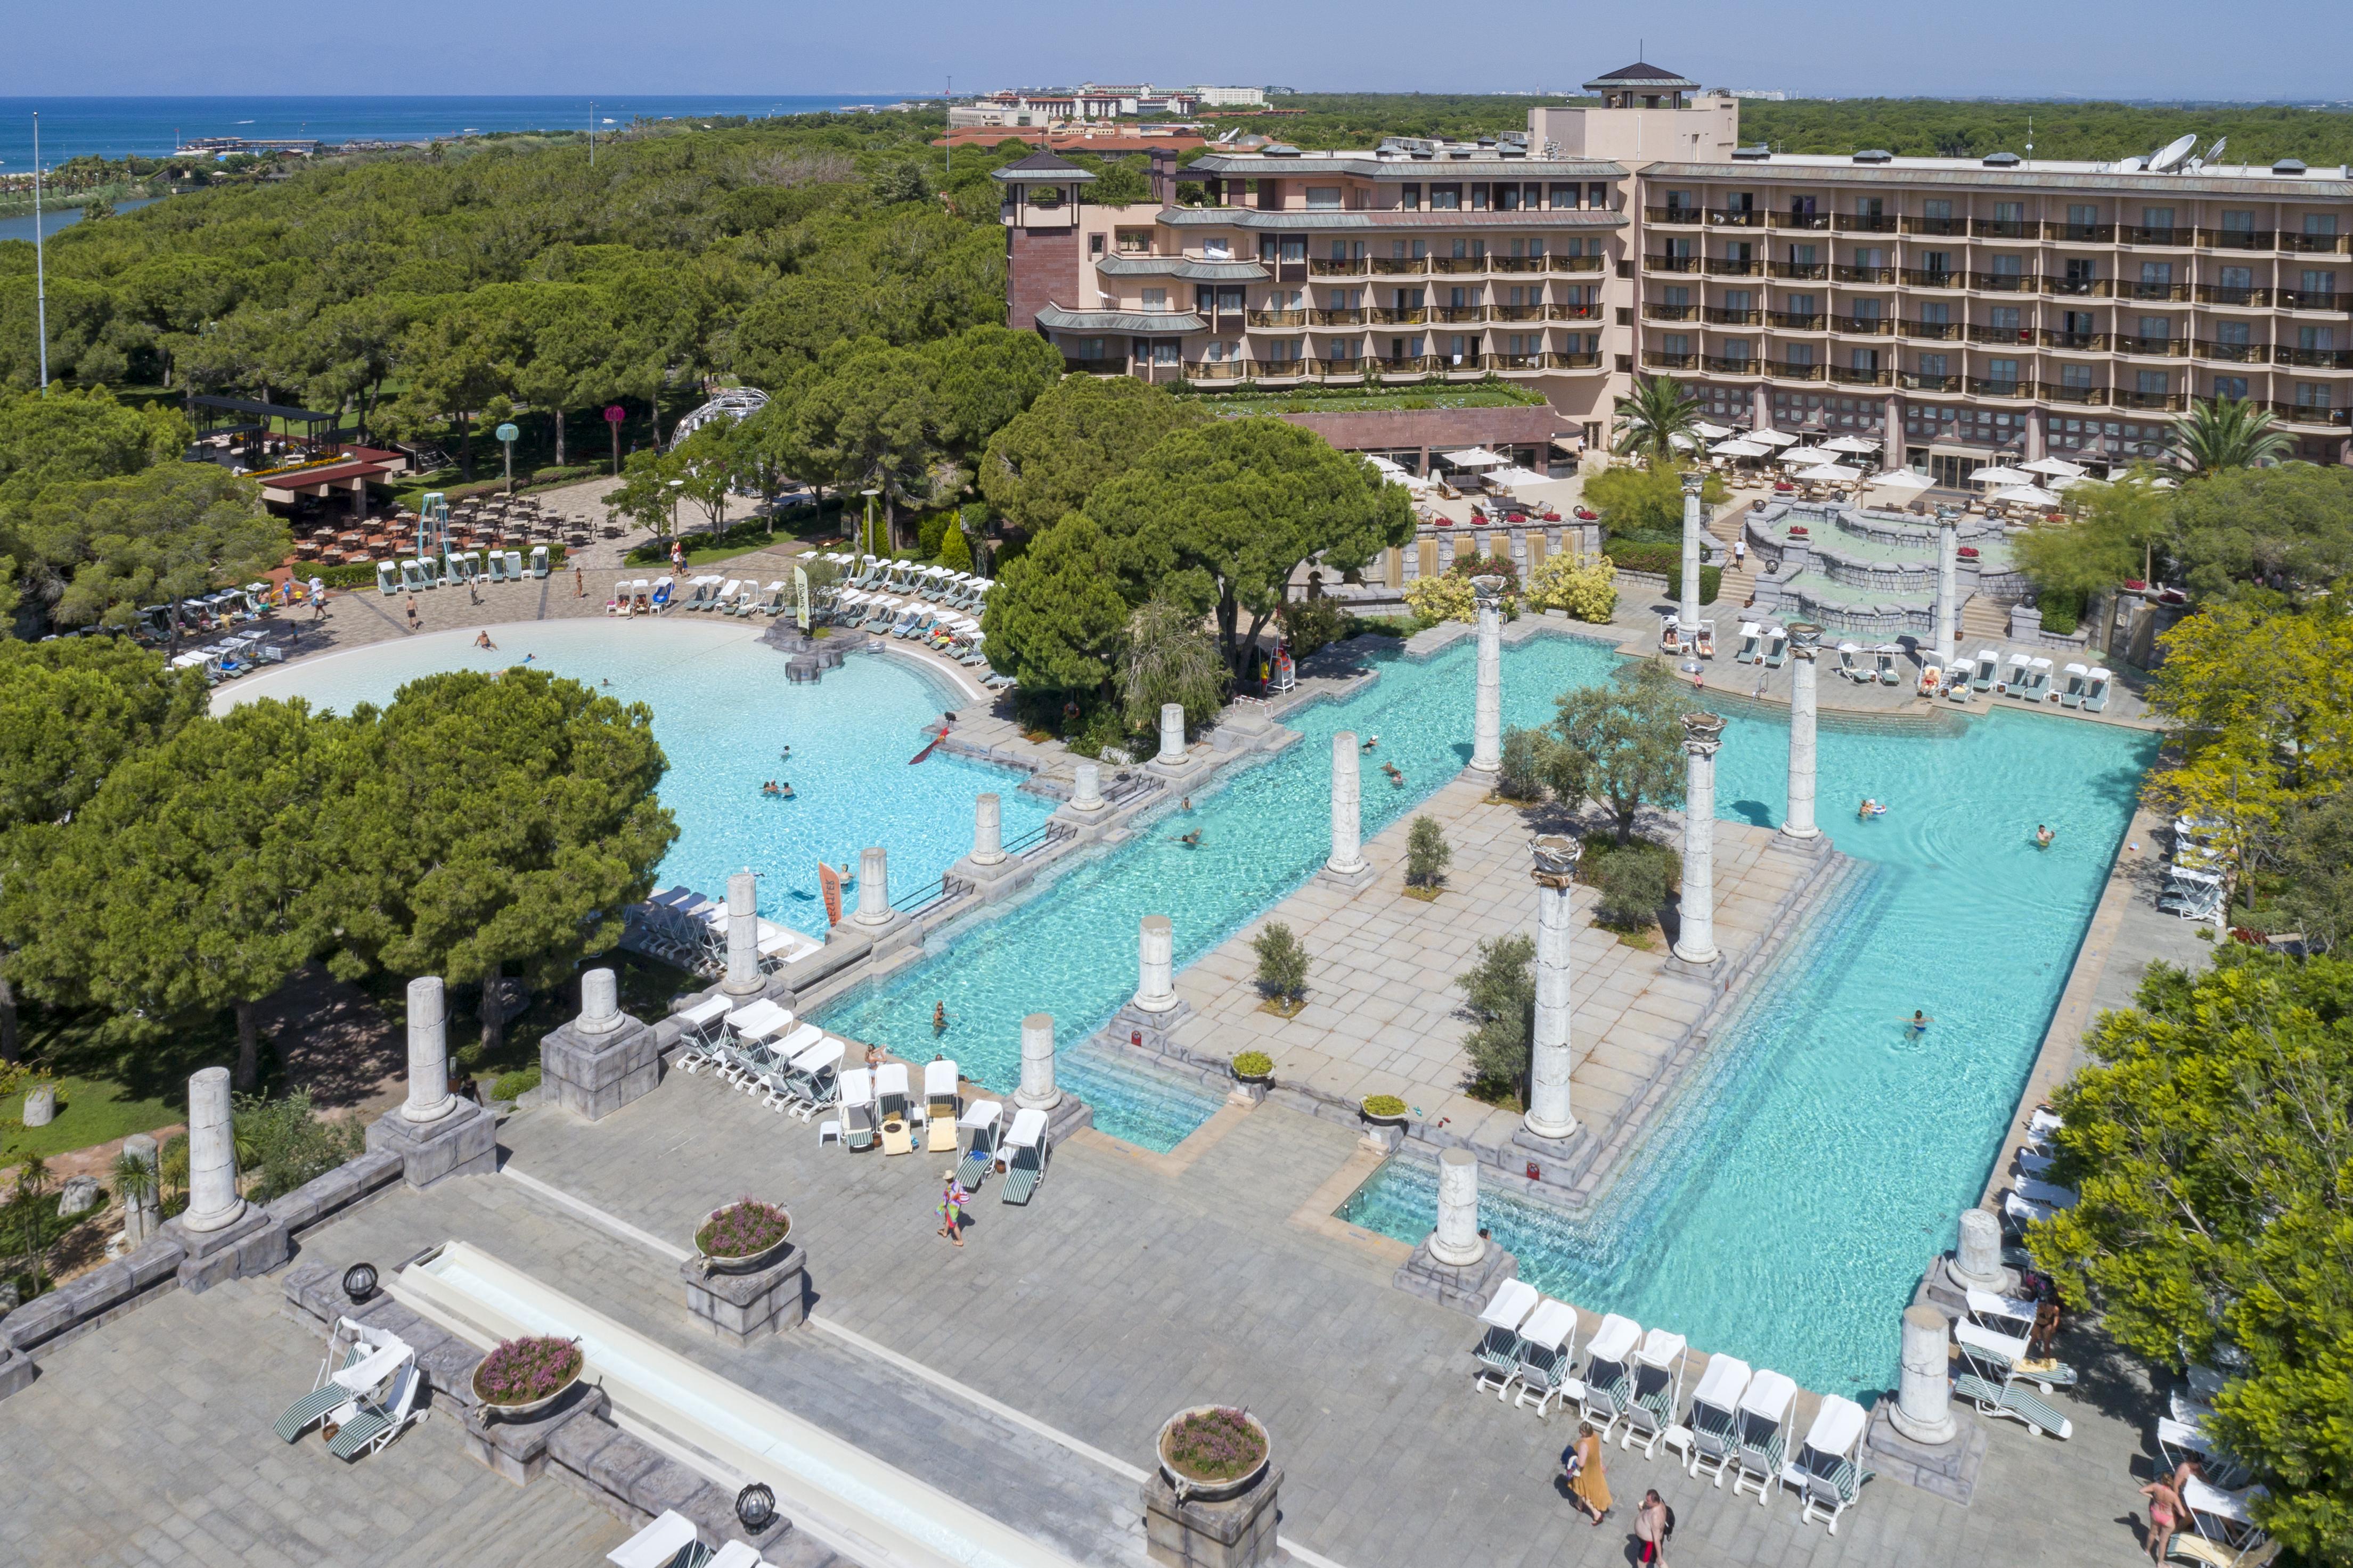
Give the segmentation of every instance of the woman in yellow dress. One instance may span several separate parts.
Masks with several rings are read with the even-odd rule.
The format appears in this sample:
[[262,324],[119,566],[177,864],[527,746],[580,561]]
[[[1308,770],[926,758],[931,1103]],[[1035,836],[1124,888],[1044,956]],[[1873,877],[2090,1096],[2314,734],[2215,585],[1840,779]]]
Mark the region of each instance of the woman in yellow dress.
[[1588,1429],[1576,1442],[1564,1467],[1574,1502],[1588,1516],[1597,1529],[1602,1524],[1612,1504],[1604,1469],[1602,1444],[1599,1435]]

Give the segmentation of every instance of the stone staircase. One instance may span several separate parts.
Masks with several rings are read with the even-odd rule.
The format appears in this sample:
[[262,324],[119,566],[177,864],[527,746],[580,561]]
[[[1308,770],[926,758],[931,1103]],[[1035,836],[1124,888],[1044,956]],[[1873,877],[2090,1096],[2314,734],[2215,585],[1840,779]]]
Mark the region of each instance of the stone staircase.
[[1970,651],[1980,646],[2005,644],[2009,639],[2009,607],[1978,594],[1964,602],[1957,637],[1959,641],[1967,644]]
[[1711,559],[1722,562],[1722,575],[1715,604],[1736,611],[1752,597],[1758,569],[1757,559],[1753,551],[1742,565],[1732,566],[1732,543],[1740,532],[1742,521],[1748,509],[1745,503],[1720,510],[1710,524]]

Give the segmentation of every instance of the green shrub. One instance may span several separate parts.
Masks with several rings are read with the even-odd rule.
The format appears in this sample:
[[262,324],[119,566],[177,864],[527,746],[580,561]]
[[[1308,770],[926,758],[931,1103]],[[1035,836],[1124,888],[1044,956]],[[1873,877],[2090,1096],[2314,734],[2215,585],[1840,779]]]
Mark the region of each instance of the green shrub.
[[962,526],[947,528],[943,532],[936,553],[937,563],[952,571],[971,572],[974,563],[970,545]]
[[2079,628],[2085,604],[2085,595],[2080,591],[2057,591],[2043,589],[2037,592],[2037,603],[2041,612],[2041,624],[2043,629],[2060,635],[2071,635]]
[[1543,795],[1544,732],[1538,730],[1515,727],[1506,731],[1503,738],[1495,793],[1504,799],[1518,802],[1535,802]]
[[1472,1094],[1493,1103],[1516,1098],[1528,1069],[1535,994],[1533,939],[1524,934],[1483,941],[1478,945],[1479,963],[1455,981],[1466,994],[1466,1009],[1477,1022],[1464,1042],[1472,1074]]
[[1307,952],[1287,923],[1271,921],[1251,943],[1259,960],[1255,979],[1259,988],[1269,1000],[1296,1002],[1304,996],[1309,962]]
[[919,553],[925,560],[936,560],[942,546],[943,539],[954,519],[954,513],[943,511],[925,514],[919,519],[917,525]]
[[[1605,556],[1620,572],[1640,572],[1666,577],[1670,592],[1680,591],[1682,559],[1680,543],[1612,541],[1605,550]],[[1705,605],[1715,603],[1721,584],[1722,569],[1715,565],[1703,564],[1700,569],[1701,604]]]
[[1604,834],[1586,839],[1585,854],[1580,865],[1580,879],[1600,890],[1596,921],[1609,930],[1640,931],[1657,921],[1679,878],[1680,857],[1668,847],[1636,838],[1620,847]]
[[491,1096],[494,1100],[511,1102],[517,1100],[523,1093],[540,1087],[542,1080],[542,1068],[535,1064],[522,1069],[506,1073],[499,1077],[492,1086]]
[[1412,619],[1398,616],[1359,616],[1351,615],[1348,618],[1346,637],[1367,635],[1404,638],[1410,637],[1419,628]]
[[1321,597],[1283,603],[1281,613],[1285,636],[1294,659],[1302,659],[1346,636],[1349,617],[1335,601]]
[[241,1171],[255,1178],[247,1194],[259,1202],[284,1195],[362,1152],[365,1132],[357,1119],[325,1120],[314,1114],[308,1090],[298,1089],[278,1100],[239,1095],[232,1106],[237,1142],[248,1146],[237,1153]]
[[1390,1095],[1376,1095],[1366,1097],[1362,1103],[1364,1113],[1370,1117],[1386,1119],[1401,1117],[1408,1114],[1409,1108],[1402,1099]]
[[1247,1051],[1236,1055],[1231,1060],[1231,1068],[1237,1077],[1250,1079],[1264,1078],[1272,1074],[1273,1063],[1266,1053],[1256,1051]]
[[1444,868],[1451,860],[1452,852],[1437,820],[1424,814],[1414,818],[1409,829],[1407,853],[1406,879],[1409,885],[1434,888],[1442,878]]

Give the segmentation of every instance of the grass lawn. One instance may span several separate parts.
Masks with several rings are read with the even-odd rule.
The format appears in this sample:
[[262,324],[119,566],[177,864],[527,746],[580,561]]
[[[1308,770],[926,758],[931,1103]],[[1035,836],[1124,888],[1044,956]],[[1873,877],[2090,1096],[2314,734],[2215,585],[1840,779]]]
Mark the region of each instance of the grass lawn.
[[12,1164],[27,1155],[51,1156],[173,1125],[185,1120],[185,1106],[138,1095],[118,1083],[70,1076],[54,1079],[58,1089],[58,1111],[50,1123],[38,1129],[22,1126],[22,1092],[0,1100],[0,1164]]

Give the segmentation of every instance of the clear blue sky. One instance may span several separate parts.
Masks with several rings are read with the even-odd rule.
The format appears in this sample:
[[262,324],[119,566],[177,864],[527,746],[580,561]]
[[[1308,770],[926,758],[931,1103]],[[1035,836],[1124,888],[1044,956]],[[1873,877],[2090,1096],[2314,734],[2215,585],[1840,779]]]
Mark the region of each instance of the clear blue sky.
[[1835,95],[2038,95],[2303,100],[2353,97],[2333,7],[2274,0],[1978,0],[1960,5],[1902,0],[1687,0],[1681,4],[1500,4],[1466,9],[1397,0],[1165,0],[1149,6],[1115,0],[892,0],[857,5],[789,0],[596,0],[531,4],[409,0],[396,5],[193,8],[181,0],[107,0],[96,5],[26,0],[12,8],[0,57],[0,96],[193,94],[797,93],[934,90],[950,72],[959,89],[1084,80],[1280,84],[1312,89],[1466,91],[1564,88],[1632,59],[1645,34],[1649,58],[1713,85]]

